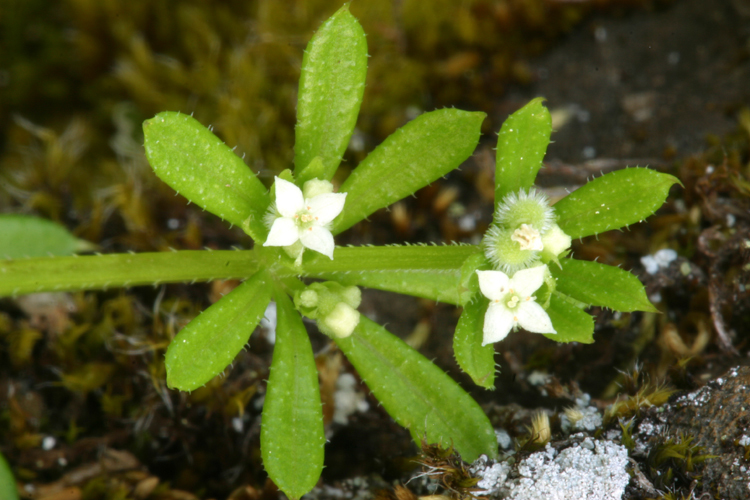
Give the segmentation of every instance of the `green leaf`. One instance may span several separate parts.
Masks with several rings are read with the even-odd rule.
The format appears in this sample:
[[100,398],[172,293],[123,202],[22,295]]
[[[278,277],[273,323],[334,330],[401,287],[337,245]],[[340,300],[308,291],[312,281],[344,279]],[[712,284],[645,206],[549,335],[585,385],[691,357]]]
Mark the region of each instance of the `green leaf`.
[[[364,90],[367,67],[367,42],[363,29],[349,11],[350,5],[346,4],[324,23],[308,44],[303,60],[299,86],[295,148],[295,173],[300,184],[315,177],[326,179],[332,178],[341,160],[355,126]],[[325,168],[322,175],[304,171],[315,157],[319,156]]]
[[578,342],[588,344],[593,343],[594,321],[592,316],[579,307],[576,301],[558,292],[554,292],[550,299],[550,305],[546,312],[547,312],[557,333],[555,334],[545,334],[545,337],[555,341],[563,343],[572,342]]
[[0,453],[0,497],[4,500],[19,500],[18,491],[10,467],[4,457]]
[[287,296],[277,291],[274,296],[277,306],[277,318],[276,339],[262,416],[261,439],[261,450],[264,467],[275,484],[290,498],[297,499],[312,489],[320,476],[323,466],[325,437],[317,371],[310,341],[300,316]]
[[334,340],[357,370],[362,378],[390,415],[401,425],[409,429],[415,442],[420,443],[423,438],[429,443],[438,443],[445,447],[453,445],[466,461],[472,462],[483,453],[493,459],[497,454],[497,441],[489,420],[477,403],[454,381],[439,368],[405,343],[363,315],[354,333],[350,337]]
[[531,187],[542,164],[550,139],[552,129],[550,112],[542,104],[544,99],[540,97],[534,99],[522,108],[514,113],[504,122],[498,135],[496,156],[495,193],[495,205],[499,204],[507,194]]
[[575,299],[590,305],[605,307],[621,312],[642,311],[659,312],[648,300],[642,283],[633,274],[616,267],[600,264],[596,262],[578,260],[567,258],[560,260],[561,268],[554,264],[549,266],[550,272],[557,280],[557,290]]
[[483,336],[483,327],[484,315],[489,301],[482,299],[477,299],[472,303],[466,304],[457,325],[453,341],[454,354],[459,365],[463,371],[470,375],[475,383],[487,389],[494,389],[495,364],[494,359],[495,350],[493,344],[482,346]]
[[180,331],[170,344],[166,354],[167,383],[169,387],[185,391],[193,390],[203,385],[219,374],[229,365],[244,346],[263,315],[270,300],[272,285],[270,278],[265,272],[261,271],[204,311]]
[[0,220],[0,258],[16,258],[70,255],[80,251],[87,251],[95,249],[95,245],[83,240],[78,239],[68,232],[66,228],[52,221],[28,215],[2,214]]
[[256,176],[234,152],[209,130],[191,116],[174,112],[163,112],[144,122],[145,150],[149,161],[157,176],[186,198],[232,224],[240,227],[257,242],[263,242],[269,232],[262,221],[270,202],[266,189]]
[[333,234],[341,232],[381,208],[386,207],[434,181],[456,168],[472,154],[479,140],[481,124],[485,117],[484,113],[463,111],[452,109],[442,109],[420,115],[392,134],[363,160],[342,185],[340,191],[348,193],[345,206],[342,213],[334,222]]
[[578,238],[622,227],[639,222],[651,215],[663,204],[672,185],[680,182],[676,177],[645,168],[635,167],[612,172],[589,182],[555,204],[554,209],[558,219],[558,225],[567,234],[573,238]]
[[477,252],[471,255],[462,263],[460,271],[460,295],[461,301],[458,305],[464,305],[474,299],[480,293],[477,271],[492,269],[492,265],[486,258],[483,252],[479,251],[479,247],[477,247]]
[[187,251],[59,257],[46,257],[10,260],[0,260],[0,297],[31,293],[101,289],[180,282],[211,281],[217,279],[247,279],[257,272],[260,264],[255,250],[245,251]]
[[471,245],[452,245],[448,246],[398,246],[376,247],[352,247],[336,248],[333,260],[318,254],[310,255],[303,263],[304,275],[309,277],[337,281],[342,284],[361,286],[411,295],[457,305],[462,303],[463,296],[460,284],[462,263],[470,256],[480,251],[479,247]]

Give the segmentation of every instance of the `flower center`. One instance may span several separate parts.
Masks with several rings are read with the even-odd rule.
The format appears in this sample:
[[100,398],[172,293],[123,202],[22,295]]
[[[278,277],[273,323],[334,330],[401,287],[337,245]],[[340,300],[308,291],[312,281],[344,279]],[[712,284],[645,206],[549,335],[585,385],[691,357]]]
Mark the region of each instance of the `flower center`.
[[519,228],[515,230],[511,237],[511,240],[518,242],[521,250],[526,250],[541,251],[544,247],[540,232],[527,224],[521,224]]
[[299,228],[303,230],[311,230],[315,223],[319,218],[311,213],[310,212],[310,207],[306,206],[304,209],[299,211],[295,216],[296,221]]
[[517,295],[513,295],[509,301],[507,302],[507,306],[512,309],[513,308],[515,308],[520,300],[518,296]]
[[528,296],[524,297],[520,296],[512,289],[510,289],[509,293],[506,304],[509,309],[516,309],[520,302],[527,302],[531,301],[536,300],[536,296]]

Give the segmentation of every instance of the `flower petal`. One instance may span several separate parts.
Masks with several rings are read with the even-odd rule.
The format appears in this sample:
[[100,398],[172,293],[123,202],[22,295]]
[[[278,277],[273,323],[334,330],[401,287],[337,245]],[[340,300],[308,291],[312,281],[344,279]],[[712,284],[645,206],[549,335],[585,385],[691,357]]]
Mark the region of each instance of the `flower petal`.
[[510,278],[501,271],[477,271],[480,289],[484,296],[491,300],[499,300],[504,298],[508,294]]
[[277,217],[273,223],[269,232],[269,236],[263,246],[287,246],[296,242],[299,238],[299,231],[296,224],[292,219],[284,217]]
[[305,201],[306,207],[315,218],[315,223],[321,225],[327,224],[340,214],[343,209],[346,197],[346,193],[328,193],[318,195]]
[[513,276],[510,281],[510,286],[514,291],[522,300],[529,296],[533,295],[534,292],[539,289],[544,282],[544,277],[548,267],[545,265],[535,267],[518,271]]
[[294,184],[278,177],[275,177],[275,187],[276,207],[279,213],[284,217],[292,219],[304,206],[304,201],[301,189]]
[[516,309],[516,314],[519,326],[530,332],[534,333],[553,334],[557,333],[553,326],[549,317],[545,310],[537,303],[533,300],[522,301]]
[[514,325],[514,315],[504,304],[491,302],[485,315],[483,330],[483,339],[482,346],[503,340],[508,334]]
[[330,231],[320,226],[313,226],[301,232],[300,239],[302,243],[305,247],[323,254],[333,260],[334,242],[333,236]]

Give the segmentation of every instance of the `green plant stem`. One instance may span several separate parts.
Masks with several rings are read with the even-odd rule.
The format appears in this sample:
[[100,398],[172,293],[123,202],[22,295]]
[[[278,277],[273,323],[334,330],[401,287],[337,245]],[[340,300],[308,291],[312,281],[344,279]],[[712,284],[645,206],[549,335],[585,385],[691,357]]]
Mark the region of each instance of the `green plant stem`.
[[[71,291],[182,282],[203,282],[218,279],[245,279],[256,273],[264,265],[255,251],[189,251],[184,251],[126,254],[35,258],[0,261],[0,297],[40,292]],[[283,275],[290,272],[278,269]]]
[[452,304],[462,304],[467,298],[461,285],[461,266],[466,259],[480,250],[475,245],[452,245],[448,246],[357,247],[353,248],[337,248],[334,255],[334,260],[316,257],[305,262],[303,266],[304,275],[311,278],[334,280],[342,284],[360,286],[409,295]]
[[303,271],[306,276],[315,277],[329,273],[338,273],[372,271],[407,271],[430,270],[450,270],[458,272],[466,259],[478,251],[477,245],[442,245],[438,246],[422,245],[410,245],[412,246],[336,247],[333,260],[318,254],[303,264]]

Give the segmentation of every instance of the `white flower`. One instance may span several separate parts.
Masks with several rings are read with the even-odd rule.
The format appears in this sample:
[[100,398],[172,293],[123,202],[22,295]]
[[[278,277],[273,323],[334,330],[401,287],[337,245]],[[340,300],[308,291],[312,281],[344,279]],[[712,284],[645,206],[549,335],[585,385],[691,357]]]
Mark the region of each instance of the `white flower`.
[[269,235],[263,246],[289,246],[295,244],[298,240],[305,247],[323,254],[333,259],[334,241],[330,229],[330,222],[342,212],[345,203],[346,193],[324,193],[304,199],[302,190],[292,183],[277,177],[275,181],[276,193],[275,210],[278,214],[271,224]]
[[543,284],[547,266],[539,266],[516,272],[511,279],[501,271],[477,271],[480,289],[483,295],[491,300],[485,316],[483,331],[483,345],[503,340],[513,328],[519,326],[530,332],[549,334],[555,334],[556,332],[547,313],[536,301],[536,297],[532,295]]

